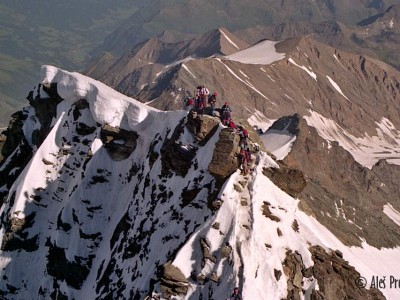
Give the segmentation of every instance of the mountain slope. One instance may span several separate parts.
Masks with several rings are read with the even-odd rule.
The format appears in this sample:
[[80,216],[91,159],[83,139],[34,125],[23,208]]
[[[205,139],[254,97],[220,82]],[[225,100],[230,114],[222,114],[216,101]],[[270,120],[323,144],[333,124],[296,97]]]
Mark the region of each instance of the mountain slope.
[[[182,106],[182,99],[193,91],[199,82],[205,83],[211,91],[218,91],[220,95],[216,105],[229,101],[235,113],[244,118],[257,115],[269,120],[292,114],[309,115],[315,112],[324,117],[333,120],[341,129],[356,137],[365,138],[376,136],[379,130],[377,124],[385,123],[384,119],[390,120],[395,128],[400,128],[399,119],[399,72],[382,62],[366,57],[337,50],[309,38],[292,38],[275,45],[270,42],[263,42],[250,49],[225,57],[192,60],[179,63],[160,76],[151,78],[151,82],[134,96],[145,101],[152,101],[150,105],[163,109],[176,109]],[[246,53],[253,51],[252,58],[257,56],[253,53],[259,53],[259,61],[242,60]],[[388,138],[386,147],[395,145]],[[398,137],[398,132],[394,128],[393,135]],[[352,148],[356,150],[357,146],[353,144]],[[358,122],[362,118],[363,123]]]
[[[218,118],[181,111],[165,112],[157,110],[116,92],[96,81],[76,73],[71,73],[47,66],[43,71],[43,85],[32,97],[32,105],[19,115],[22,137],[1,163],[0,172],[13,163],[14,181],[6,184],[2,175],[2,191],[6,196],[0,211],[1,271],[0,293],[4,299],[23,299],[36,297],[144,299],[147,295],[151,298],[200,299],[217,299],[227,297],[234,286],[239,286],[245,298],[264,299],[266,287],[269,299],[317,296],[328,299],[356,298],[363,299],[385,299],[378,289],[366,290],[355,285],[358,277],[386,276],[398,270],[399,262],[392,258],[398,256],[399,248],[379,250],[368,245],[372,241],[387,246],[399,245],[400,236],[394,232],[387,237],[391,242],[357,239],[363,247],[349,247],[353,242],[343,242],[344,227],[338,227],[334,235],[315,218],[298,209],[310,201],[303,198],[316,186],[321,190],[326,182],[310,182],[307,176],[314,177],[306,163],[314,165],[314,172],[325,170],[318,160],[335,161],[346,155],[346,162],[356,164],[349,153],[335,145],[331,152],[317,151],[305,155],[304,150],[308,143],[321,143],[321,137],[296,116],[293,123],[284,118],[274,128],[274,134],[297,136],[279,147],[287,149],[286,167],[265,153],[253,151],[253,169],[249,175],[241,175],[235,155],[240,137],[235,132],[221,125]],[[378,196],[389,195],[394,199],[397,194],[391,190],[391,178],[382,176],[380,180],[390,189],[376,192]],[[23,149],[30,149],[32,159],[28,162],[17,159]],[[212,172],[214,163],[221,163],[219,157],[226,158],[218,171],[228,172],[222,176]],[[367,230],[369,224],[360,224],[356,214],[350,218],[342,204],[343,214]],[[387,214],[382,214],[383,225],[398,226]],[[397,290],[388,288],[382,290],[389,299],[395,299]],[[393,201],[389,215],[395,214],[400,205]],[[192,129],[198,117],[201,121],[200,128]],[[281,177],[281,171],[298,176]],[[338,177],[338,185],[350,179]],[[394,178],[398,178],[398,169],[392,168]],[[45,109],[53,111],[54,115],[44,113]],[[376,211],[366,210],[369,217]],[[380,201],[375,206],[384,210]],[[371,254],[376,264],[371,265]]]
[[106,68],[103,55],[97,63],[93,63],[91,68],[86,72],[88,75],[98,79],[111,87],[120,86],[120,91],[127,95],[132,95],[136,94],[150,81],[166,71],[180,62],[190,60],[196,58],[206,58],[213,55],[228,55],[249,47],[249,45],[239,39],[223,28],[219,28],[190,39],[173,43],[165,42],[160,38],[153,38],[139,44],[130,52],[122,56],[110,66]]

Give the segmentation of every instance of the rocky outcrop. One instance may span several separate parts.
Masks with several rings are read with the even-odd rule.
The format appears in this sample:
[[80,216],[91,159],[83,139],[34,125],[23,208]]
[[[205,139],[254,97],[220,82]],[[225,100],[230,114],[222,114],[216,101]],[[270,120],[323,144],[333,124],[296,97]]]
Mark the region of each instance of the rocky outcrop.
[[197,143],[200,145],[206,144],[208,140],[212,137],[217,130],[220,123],[220,119],[209,115],[201,114],[194,110],[191,110],[188,115],[187,124],[186,123],[187,128],[191,131],[195,138]]
[[186,295],[188,291],[189,286],[189,282],[180,269],[174,266],[169,262],[164,264],[161,278],[161,282],[160,287],[164,298],[169,299],[173,296],[180,295]]
[[5,229],[5,233],[2,240],[1,249],[3,251],[17,251],[24,250],[28,252],[36,251],[38,248],[37,242],[38,234],[28,239],[25,229],[30,228],[34,222],[35,212],[25,218],[20,218],[14,217],[9,220],[8,225]]
[[279,222],[281,221],[279,217],[275,216],[271,211],[269,207],[270,205],[270,203],[265,201],[264,202],[262,207],[263,215],[266,217],[272,220],[272,221]]
[[279,187],[288,194],[292,196],[292,197],[296,197],[303,191],[306,186],[306,181],[303,173],[299,170],[290,168],[278,161],[279,168],[263,168],[263,174],[269,178],[270,178],[272,182]]
[[286,276],[287,280],[287,286],[288,292],[287,299],[300,300],[300,292],[302,291],[302,287],[303,273],[305,273],[305,270],[301,255],[297,252],[293,253],[289,250],[286,254],[286,257],[283,263],[283,270]]
[[338,251],[332,251],[329,253],[319,246],[314,246],[310,248],[314,265],[308,272],[312,274],[318,281],[319,290],[312,293],[311,299],[368,299],[381,300],[386,299],[380,291],[376,289],[367,290],[357,285],[357,280],[361,277],[360,273],[356,271],[354,267],[350,266],[348,262],[343,259],[342,254]]
[[[100,135],[105,148],[113,160],[120,161],[128,158],[136,148],[138,135],[136,132],[130,131],[105,124],[102,126]],[[95,129],[88,128],[89,132],[93,132]]]
[[215,177],[218,182],[222,182],[223,181],[237,170],[239,166],[239,161],[237,156],[239,144],[240,137],[233,130],[229,128],[225,128],[221,130],[218,142],[216,144],[213,154],[212,160],[209,165],[208,169],[211,174]]
[[207,259],[211,261],[212,263],[216,263],[217,259],[215,256],[210,253],[210,248],[209,244],[205,238],[201,238],[200,241],[203,257],[202,263],[202,267],[204,267]]
[[286,257],[283,263],[283,270],[287,279],[288,294],[287,299],[300,300],[303,292],[303,285],[304,279],[316,280],[318,284],[318,290],[314,289],[310,292],[310,299],[314,300],[327,299],[371,299],[381,300],[385,299],[382,293],[376,289],[367,290],[357,285],[357,279],[360,278],[360,273],[356,271],[354,267],[350,266],[348,262],[344,260],[340,252],[336,251],[326,252],[321,246],[314,246],[310,248],[314,265],[309,268],[305,268],[301,255],[297,252],[293,252],[290,250],[286,253]]

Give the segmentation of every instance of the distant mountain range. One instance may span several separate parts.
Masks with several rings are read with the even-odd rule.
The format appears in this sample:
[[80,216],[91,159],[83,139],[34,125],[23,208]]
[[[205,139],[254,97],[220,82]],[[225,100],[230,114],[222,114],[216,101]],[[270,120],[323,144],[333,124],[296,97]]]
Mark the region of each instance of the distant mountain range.
[[170,1],[155,0],[150,2],[147,6],[140,9],[111,34],[106,39],[104,43],[98,50],[120,54],[146,39],[156,36],[166,29],[191,34],[199,34],[222,26],[233,32],[233,31],[260,26],[284,23],[291,23],[306,22],[317,23],[334,20],[349,25],[354,25],[363,20],[384,12],[390,5],[400,3],[395,0],[368,0],[360,1],[330,0],[314,1],[304,0],[300,1],[296,0],[280,1],[268,0],[238,1],[240,0],[228,1],[194,0]]

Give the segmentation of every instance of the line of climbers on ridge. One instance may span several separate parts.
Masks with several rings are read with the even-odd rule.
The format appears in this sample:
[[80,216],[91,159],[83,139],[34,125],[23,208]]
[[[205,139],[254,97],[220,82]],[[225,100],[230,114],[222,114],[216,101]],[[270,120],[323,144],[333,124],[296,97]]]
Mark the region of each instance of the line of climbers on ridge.
[[[244,126],[240,125],[236,125],[232,118],[232,111],[230,107],[228,102],[225,102],[223,106],[221,107],[219,116],[221,120],[222,124],[235,131],[240,137],[239,145],[240,149],[239,156],[241,169],[244,175],[248,174],[250,170],[249,168],[252,162],[251,153],[249,143],[250,140],[248,130]],[[215,92],[211,94],[205,85],[201,85],[197,87],[194,97],[189,96],[184,99],[184,109],[188,112],[193,109],[202,114],[205,112],[212,116],[216,116],[216,103],[218,94],[219,93]],[[256,143],[256,150],[258,151],[259,147]]]

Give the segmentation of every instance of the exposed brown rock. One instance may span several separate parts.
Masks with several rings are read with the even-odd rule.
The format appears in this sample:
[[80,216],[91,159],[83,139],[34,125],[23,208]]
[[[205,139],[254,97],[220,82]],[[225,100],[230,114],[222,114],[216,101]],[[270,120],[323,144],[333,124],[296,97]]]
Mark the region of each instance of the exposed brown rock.
[[186,295],[189,287],[189,283],[187,279],[181,271],[181,270],[169,262],[164,264],[161,278],[161,283],[160,285],[163,295],[166,299],[170,299],[171,296],[182,295]]
[[280,166],[279,168],[263,168],[263,174],[269,178],[270,178],[272,182],[288,194],[296,198],[298,194],[302,192],[306,185],[306,181],[303,173],[299,170],[290,168],[281,163],[278,162]]
[[278,229],[277,227],[277,234],[279,237],[282,236],[282,232],[279,227]]
[[55,164],[51,162],[44,158],[43,157],[42,162],[46,165],[53,165]]
[[191,203],[196,197],[201,190],[201,188],[195,188],[188,190],[189,189],[185,189],[183,190],[181,195],[182,199],[182,205],[180,206],[184,207]]
[[59,280],[64,281],[70,286],[76,289],[80,289],[82,285],[86,279],[90,271],[91,266],[94,255],[91,255],[86,259],[77,256],[73,257],[78,261],[71,260],[73,261],[68,260],[64,249],[52,244],[49,240],[47,243],[48,249],[46,270],[48,274]]
[[270,204],[269,202],[264,201],[262,208],[263,211],[263,215],[268,218],[272,220],[272,221],[279,222],[281,221],[280,218],[272,214],[272,213],[269,208]]
[[303,277],[302,272],[304,268],[303,262],[300,254],[296,253],[298,252],[293,253],[289,250],[286,254],[286,257],[283,263],[285,275],[286,275],[287,281],[288,294],[287,299],[293,299],[300,300],[300,293],[302,289],[302,281]]
[[218,210],[221,206],[223,202],[221,199],[217,199],[213,201],[211,201],[209,209],[210,208],[212,210]]
[[291,226],[292,228],[295,232],[299,232],[299,225],[297,219],[293,219],[295,220],[293,221]]
[[312,276],[318,281],[319,291],[313,290],[310,299],[316,300],[319,299],[357,299],[361,300],[366,299],[375,299],[380,300],[385,298],[379,290],[375,289],[367,290],[357,286],[356,281],[361,275],[341,257],[334,252],[328,253],[320,246],[314,246],[310,248],[314,264],[311,268],[305,269],[300,253],[288,251],[285,259],[283,263],[283,269],[287,279],[288,293],[287,299],[300,299],[300,293],[302,293],[302,282],[303,278],[311,278]]
[[239,162],[237,157],[237,153],[240,139],[238,135],[232,130],[227,128],[221,130],[218,142],[216,144],[213,154],[212,160],[209,165],[208,169],[211,174],[217,179],[217,181],[221,182],[236,171],[239,166]]
[[201,247],[203,255],[203,265],[205,264],[205,260],[207,259],[214,263],[217,261],[217,258],[213,255],[210,253],[210,248],[207,242],[203,237],[201,240],[200,238]]
[[220,119],[216,117],[208,116],[210,115],[201,114],[195,110],[191,110],[188,115],[188,117],[186,125],[193,134],[198,144],[202,145],[206,144],[208,140],[212,137],[218,128],[220,123]]
[[359,300],[368,299],[375,299],[377,300],[386,299],[379,290],[375,289],[367,290],[356,285],[356,281],[361,275],[341,257],[334,252],[328,253],[320,246],[314,246],[310,248],[314,262],[313,271],[314,277],[318,280],[319,294],[323,295],[323,299],[361,299]]
[[243,192],[243,189],[241,185],[235,183],[234,186],[234,190],[240,193]]
[[[24,136],[23,130],[23,126],[27,117],[27,113],[20,111],[13,114],[8,126],[7,130],[3,131],[1,135],[0,148],[1,152],[0,157],[0,164],[1,168],[0,175],[0,186],[4,186],[7,187],[0,192],[0,206],[1,206],[8,193],[8,189],[9,189],[31,159],[32,155],[32,149]],[[19,148],[19,151],[13,152],[18,148]],[[8,156],[11,159],[7,160]],[[11,156],[14,152],[16,154]]]
[[213,272],[210,277],[210,280],[216,283],[219,283],[220,279],[216,272]]
[[212,228],[218,230],[220,229],[220,223],[219,222],[215,222],[214,224],[213,222]]
[[279,281],[282,275],[282,271],[274,269],[274,275],[277,281]]
[[221,253],[221,257],[222,259],[225,258],[229,257],[232,251],[231,247],[230,247],[227,245],[226,245],[222,248]]
[[5,233],[3,237],[1,246],[1,250],[6,251],[17,251],[24,250],[28,252],[36,251],[38,248],[37,242],[38,234],[31,238],[27,238],[27,235],[24,233],[25,229],[29,228],[34,224],[35,213],[33,213],[25,218],[21,218],[15,217],[11,218],[5,228]]

